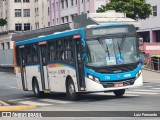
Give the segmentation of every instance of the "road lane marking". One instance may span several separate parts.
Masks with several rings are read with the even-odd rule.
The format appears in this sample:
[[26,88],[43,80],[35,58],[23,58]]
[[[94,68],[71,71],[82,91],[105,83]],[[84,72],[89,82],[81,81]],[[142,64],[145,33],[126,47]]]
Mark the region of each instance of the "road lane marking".
[[[98,95],[106,95],[107,96],[107,95],[112,95],[112,96],[115,96],[113,92],[108,92],[108,93],[95,93],[95,94],[98,94]],[[126,93],[124,94],[125,97],[129,97],[129,96],[141,96],[136,94],[128,94],[128,93]],[[94,93],[93,93],[94,94]]]
[[151,89],[160,90],[160,88],[153,88]]
[[46,102],[55,103],[66,104],[73,103],[75,102],[65,101],[59,100],[47,99],[38,99],[41,101]]
[[47,106],[52,105],[54,104],[43,103],[39,102],[27,101],[23,101],[19,103],[22,103],[20,104],[31,105],[43,106]]
[[144,92],[156,92],[154,93],[158,92],[159,94],[160,91],[158,90],[150,90],[140,89],[136,89],[132,91],[136,91],[139,92],[137,91]]
[[5,86],[7,87],[15,89],[19,89],[21,88],[10,86]]
[[151,95],[155,95],[160,93],[152,93],[144,92],[132,91],[128,91],[125,93],[134,94],[140,94]]
[[143,86],[146,87],[154,87],[152,86]]
[[32,97],[28,98],[25,98],[19,99],[7,100],[10,102],[18,101],[25,100],[29,100],[34,98],[36,97]]

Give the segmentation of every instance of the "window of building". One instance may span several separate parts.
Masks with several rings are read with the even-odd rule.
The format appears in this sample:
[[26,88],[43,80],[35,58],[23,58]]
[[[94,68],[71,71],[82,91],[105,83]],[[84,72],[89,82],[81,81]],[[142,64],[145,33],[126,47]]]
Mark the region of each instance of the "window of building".
[[67,15],[66,17],[66,21],[68,24],[69,20],[69,17]]
[[67,9],[68,7],[68,0],[65,0],[66,6]]
[[36,23],[35,24],[37,30],[39,27],[39,22],[38,22]]
[[76,4],[77,6],[77,0],[75,0]]
[[22,31],[22,23],[16,23],[15,26],[15,31]]
[[49,6],[48,8],[48,17],[50,13],[50,11]]
[[15,0],[15,2],[21,2],[21,0]]
[[62,23],[66,22],[64,21],[64,17],[61,17],[61,23]]
[[74,6],[74,0],[71,0],[71,6]]
[[39,9],[37,7],[37,16],[39,16]]
[[83,0],[82,0],[82,2],[83,4]]
[[15,17],[21,17],[21,9],[15,9]]
[[4,43],[1,43],[1,49],[4,50]]
[[30,9],[23,9],[23,16],[26,17],[30,17]]
[[62,9],[64,9],[64,0],[61,0]]
[[23,2],[31,2],[28,0],[23,0]]
[[50,22],[48,22],[48,27],[50,27]]
[[24,31],[30,30],[30,23],[24,23]]
[[157,6],[154,6],[152,7],[153,11],[153,16],[157,16]]
[[10,49],[10,42],[6,42],[7,48],[8,49]]

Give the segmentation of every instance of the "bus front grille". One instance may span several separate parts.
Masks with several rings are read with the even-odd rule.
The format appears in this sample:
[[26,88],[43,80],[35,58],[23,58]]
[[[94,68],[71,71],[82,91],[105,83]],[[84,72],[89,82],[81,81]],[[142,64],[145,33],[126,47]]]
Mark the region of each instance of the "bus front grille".
[[123,83],[123,86],[133,85],[135,81],[135,78],[132,78],[132,79],[120,81],[113,81],[105,82],[101,82],[101,84],[102,84],[104,88],[114,87],[115,83],[119,82]]
[[129,64],[119,65],[111,66],[107,66],[103,67],[105,66],[101,67],[94,67],[86,66],[89,68],[95,71],[96,72],[103,74],[113,74],[127,72],[132,71],[137,68],[137,67],[139,63],[138,62],[136,63]]

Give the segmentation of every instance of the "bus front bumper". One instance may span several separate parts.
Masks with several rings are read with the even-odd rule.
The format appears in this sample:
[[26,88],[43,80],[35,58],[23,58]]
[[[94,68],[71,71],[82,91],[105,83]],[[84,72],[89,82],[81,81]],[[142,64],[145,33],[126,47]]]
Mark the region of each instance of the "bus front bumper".
[[[86,84],[86,92],[95,92],[106,91],[110,91],[122,89],[126,89],[131,88],[138,87],[143,85],[142,74],[141,72],[141,75],[136,79],[135,79],[133,84],[131,85],[127,85],[119,87],[113,87],[115,86],[111,87],[103,87],[105,86],[100,83],[98,83],[88,78],[85,78]],[[118,81],[117,82],[118,84]]]

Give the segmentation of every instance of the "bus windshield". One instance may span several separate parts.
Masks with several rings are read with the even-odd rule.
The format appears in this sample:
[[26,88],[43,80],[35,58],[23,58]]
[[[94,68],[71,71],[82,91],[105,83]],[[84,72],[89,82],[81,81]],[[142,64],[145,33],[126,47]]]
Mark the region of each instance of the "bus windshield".
[[132,36],[122,36],[120,37],[105,37],[101,37],[90,39],[87,40],[87,56],[88,58],[87,65],[92,66],[109,66],[114,65],[125,64],[134,63],[138,61],[139,57],[138,51],[137,48],[137,38]]

